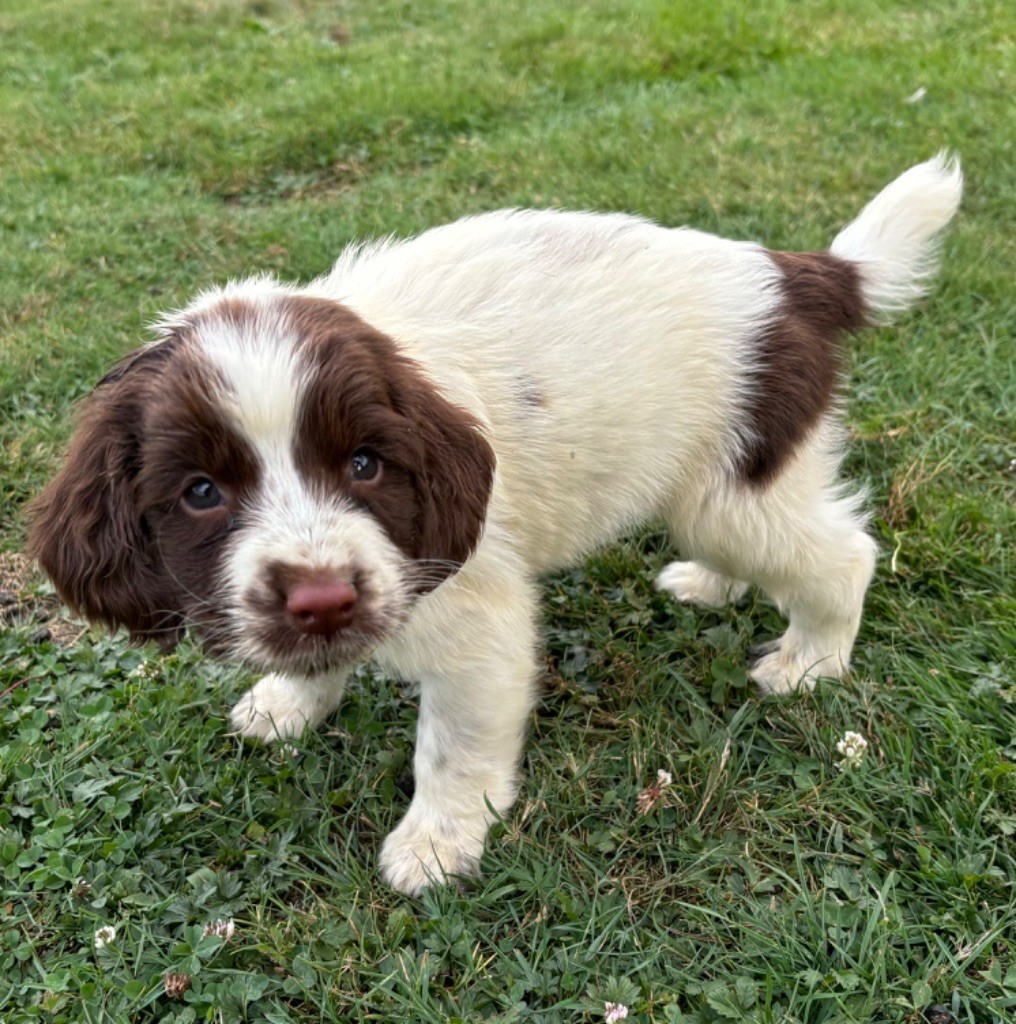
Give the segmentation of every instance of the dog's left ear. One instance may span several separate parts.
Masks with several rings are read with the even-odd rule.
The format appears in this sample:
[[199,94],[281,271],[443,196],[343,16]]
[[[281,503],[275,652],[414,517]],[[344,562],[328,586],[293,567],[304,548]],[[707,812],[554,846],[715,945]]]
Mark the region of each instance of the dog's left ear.
[[343,420],[345,406],[372,409],[384,422],[383,436],[399,449],[395,460],[412,479],[417,504],[412,538],[405,546],[412,558],[428,561],[424,590],[432,589],[457,570],[476,548],[482,534],[497,461],[478,419],[465,409],[448,400],[414,360],[401,353],[393,340],[335,301],[304,296],[292,296],[284,299],[284,308],[295,333],[302,338],[322,381],[332,383],[318,398],[317,418],[322,419],[324,436],[353,436],[362,424]]
[[401,378],[398,388],[398,410],[412,425],[414,446],[419,454],[416,484],[420,504],[416,558],[431,560],[430,578],[437,579],[452,575],[458,565],[465,561],[475,549],[482,535],[495,472],[496,460],[493,450],[483,435],[481,424],[472,414],[448,401],[431,382],[427,381],[414,369],[412,373]]

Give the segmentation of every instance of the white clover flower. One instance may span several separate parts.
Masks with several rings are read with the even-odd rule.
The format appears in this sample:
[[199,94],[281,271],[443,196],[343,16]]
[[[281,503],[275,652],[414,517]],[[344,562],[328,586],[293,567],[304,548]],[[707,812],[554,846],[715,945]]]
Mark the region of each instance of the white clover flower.
[[217,920],[205,926],[203,930],[202,937],[207,937],[212,935],[221,937],[227,942],[233,937],[235,930],[235,922],[231,919],[217,919]]
[[641,791],[636,797],[636,807],[639,814],[644,815],[648,813],[661,798],[663,789],[671,784],[673,780],[672,774],[664,769],[659,769],[654,782]]
[[94,944],[96,949],[102,949],[116,940],[116,931],[114,927],[110,925],[106,925],[101,927],[94,932]]
[[604,1007],[604,1020],[605,1024],[616,1024],[616,1022],[626,1019],[628,1015],[628,1006],[619,1003],[605,1002]]
[[128,674],[128,678],[144,680],[154,679],[158,674],[159,669],[157,663],[152,661],[142,661],[133,669]]
[[842,739],[836,745],[837,752],[841,755],[841,759],[836,765],[842,770],[848,768],[856,768],[861,765],[868,746],[868,742],[863,735],[853,731],[847,731]]
[[165,974],[163,978],[164,990],[167,996],[173,999],[182,999],[191,985],[192,978],[183,972],[171,971]]

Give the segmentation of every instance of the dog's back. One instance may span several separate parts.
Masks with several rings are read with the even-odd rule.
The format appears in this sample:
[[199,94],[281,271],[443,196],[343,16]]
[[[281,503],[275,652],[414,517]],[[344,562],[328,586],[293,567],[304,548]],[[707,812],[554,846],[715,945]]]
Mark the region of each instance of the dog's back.
[[772,253],[756,243],[731,241],[687,228],[667,229],[630,215],[507,210],[464,219],[405,241],[353,248],[310,290],[341,301],[394,338],[454,402],[468,408],[485,423],[498,456],[498,480],[492,512],[505,518],[531,564],[540,571],[567,564],[646,519],[671,512],[677,494],[688,504],[730,479],[761,488],[770,482],[819,424],[833,399],[839,364],[838,336],[918,298],[932,261],[931,239],[955,212],[960,178],[939,158],[908,172],[884,191],[825,253]]

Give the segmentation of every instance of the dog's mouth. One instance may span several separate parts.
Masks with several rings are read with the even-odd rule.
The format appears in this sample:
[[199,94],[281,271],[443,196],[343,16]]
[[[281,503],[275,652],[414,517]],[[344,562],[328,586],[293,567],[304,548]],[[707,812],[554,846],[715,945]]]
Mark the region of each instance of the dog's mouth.
[[387,637],[386,632],[357,630],[340,639],[310,640],[304,637],[288,638],[270,638],[260,634],[253,643],[241,639],[231,652],[233,656],[251,670],[259,672],[272,672],[307,677],[311,677],[350,668],[368,659],[372,653]]

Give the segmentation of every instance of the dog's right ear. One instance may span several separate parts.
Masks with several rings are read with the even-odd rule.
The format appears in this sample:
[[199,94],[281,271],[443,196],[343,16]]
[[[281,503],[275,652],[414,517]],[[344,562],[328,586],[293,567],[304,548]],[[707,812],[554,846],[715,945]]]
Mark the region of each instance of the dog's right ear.
[[130,354],[100,381],[85,403],[63,467],[30,508],[29,549],[52,580],[65,603],[88,620],[116,628],[124,625],[137,640],[155,639],[165,646],[173,646],[182,632],[175,609],[176,596],[146,528],[137,497],[137,479],[141,466],[143,411],[153,383],[174,345],[168,340]]

